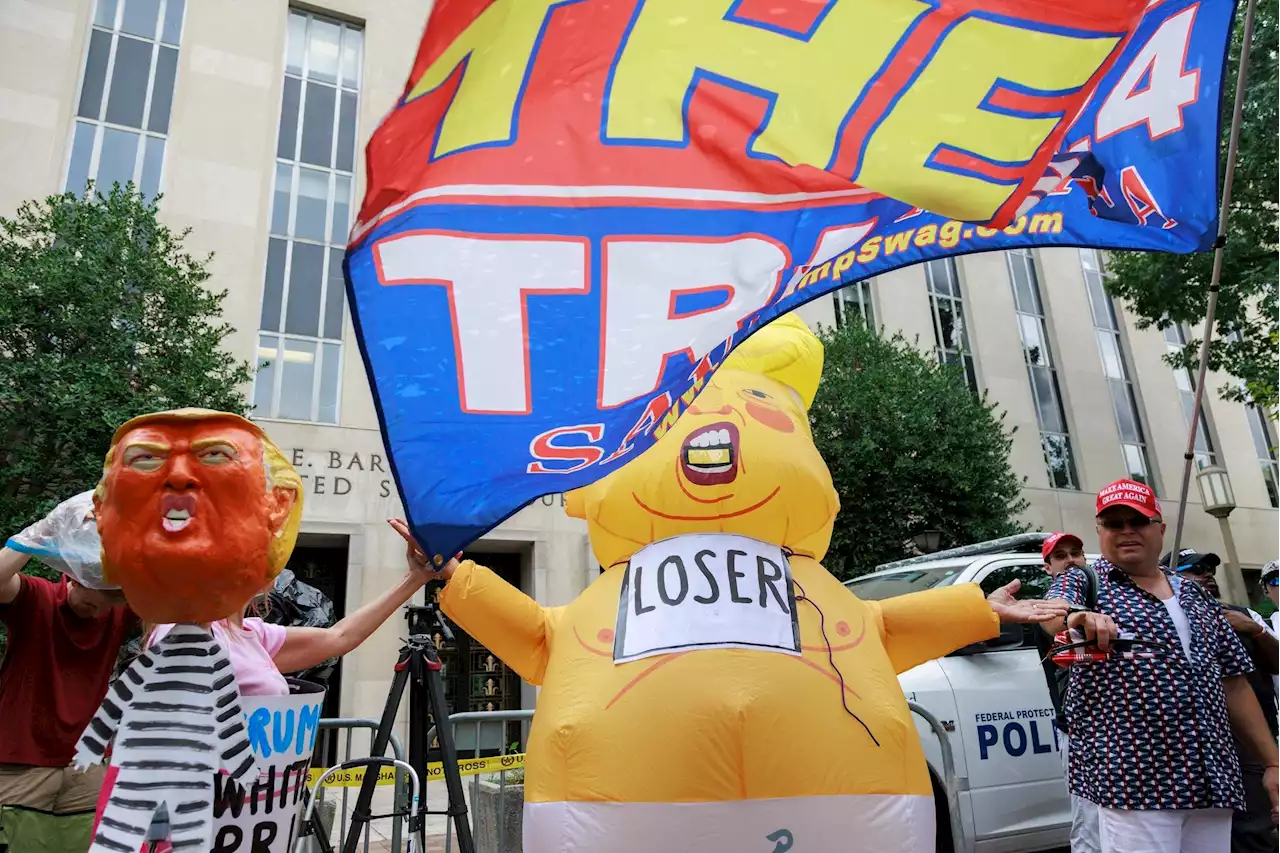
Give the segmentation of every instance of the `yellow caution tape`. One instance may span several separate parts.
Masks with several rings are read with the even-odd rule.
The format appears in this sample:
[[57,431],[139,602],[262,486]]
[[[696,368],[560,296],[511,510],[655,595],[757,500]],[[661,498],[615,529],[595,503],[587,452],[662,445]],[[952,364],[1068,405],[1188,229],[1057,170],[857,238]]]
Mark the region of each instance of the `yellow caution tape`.
[[[518,753],[486,758],[460,759],[458,763],[461,776],[469,776],[523,768],[525,761],[525,753]],[[326,779],[323,787],[357,787],[362,784],[366,774],[366,768],[354,768],[336,772]],[[383,767],[379,769],[377,785],[393,785],[396,772],[394,767]],[[427,765],[426,773],[427,781],[443,779],[443,762],[432,762]],[[308,773],[307,785],[310,789],[325,771],[321,769],[312,768]]]

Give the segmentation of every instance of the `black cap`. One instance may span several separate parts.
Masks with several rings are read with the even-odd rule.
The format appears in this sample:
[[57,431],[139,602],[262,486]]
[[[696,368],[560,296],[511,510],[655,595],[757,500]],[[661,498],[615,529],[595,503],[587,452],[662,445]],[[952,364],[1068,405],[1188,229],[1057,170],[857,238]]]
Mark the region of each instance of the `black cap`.
[[[1177,566],[1173,569],[1179,572],[1187,570],[1197,566],[1203,566],[1207,568],[1218,567],[1221,563],[1219,556],[1213,553],[1201,553],[1191,549],[1181,549],[1178,555]],[[1168,569],[1172,567],[1171,562],[1171,553],[1166,553],[1161,559],[1160,563],[1161,567]]]

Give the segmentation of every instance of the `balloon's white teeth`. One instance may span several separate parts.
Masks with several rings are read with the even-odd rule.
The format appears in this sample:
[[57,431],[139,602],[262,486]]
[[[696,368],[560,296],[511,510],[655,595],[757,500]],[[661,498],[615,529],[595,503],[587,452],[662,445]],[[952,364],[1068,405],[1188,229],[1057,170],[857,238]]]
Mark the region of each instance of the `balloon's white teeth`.
[[690,439],[688,446],[695,448],[718,448],[732,446],[728,429],[706,430],[694,436]]

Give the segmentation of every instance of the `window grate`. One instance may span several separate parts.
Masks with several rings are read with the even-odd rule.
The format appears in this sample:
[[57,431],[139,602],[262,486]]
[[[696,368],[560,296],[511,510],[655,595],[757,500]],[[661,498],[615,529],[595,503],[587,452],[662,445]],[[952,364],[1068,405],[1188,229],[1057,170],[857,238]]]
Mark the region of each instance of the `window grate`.
[[954,258],[931,260],[924,265],[935,336],[935,351],[941,364],[957,364],[962,370],[967,385],[976,395],[978,391],[976,372],[967,334],[962,293]]
[[[1199,413],[1194,452],[1197,468],[1201,469],[1217,464],[1217,457],[1205,412],[1208,402],[1206,398]],[[1173,374],[1180,396],[1186,428],[1190,429],[1195,408],[1195,378],[1188,369],[1181,367],[1174,367]],[[1175,323],[1163,329],[1167,352],[1172,355],[1182,352],[1187,343],[1186,332],[1182,325]]]
[[1160,494],[1156,472],[1150,462],[1144,425],[1130,371],[1120,323],[1114,302],[1105,291],[1100,253],[1092,249],[1080,249],[1079,253],[1104,374],[1108,382],[1113,412],[1121,443],[1121,457],[1129,478],[1147,484]]
[[1029,249],[1014,249],[1006,252],[1024,358],[1039,426],[1042,449],[1050,486],[1054,488],[1076,490],[1080,488],[1055,364],[1033,254]]
[[82,193],[91,179],[99,192],[109,192],[113,185],[132,182],[149,201],[160,192],[178,62],[179,47],[185,14],[185,0],[97,0],[85,57],[64,187],[68,192]]
[[874,310],[872,299],[872,279],[859,281],[838,290],[834,295],[834,307],[837,326],[859,319],[872,329],[876,329]]
[[258,366],[254,391],[254,413],[260,417],[338,423],[345,312],[343,257],[352,217],[356,142],[364,31],[355,25],[296,9],[290,10],[267,260],[259,327]]

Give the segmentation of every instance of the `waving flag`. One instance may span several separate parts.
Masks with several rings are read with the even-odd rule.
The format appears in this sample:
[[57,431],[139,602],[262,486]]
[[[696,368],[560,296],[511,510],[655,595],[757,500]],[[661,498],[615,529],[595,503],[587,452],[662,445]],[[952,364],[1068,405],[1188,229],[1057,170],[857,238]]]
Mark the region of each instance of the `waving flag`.
[[451,554],[533,499],[589,483],[635,457],[668,429],[730,349],[763,323],[848,283],[931,258],[1019,246],[1087,246],[1184,252],[1209,249],[1216,224],[1218,102],[1234,4],[1228,0],[981,0],[437,0],[402,98],[368,143],[368,188],[345,262],[353,315],[399,490],[418,540],[433,554]]

